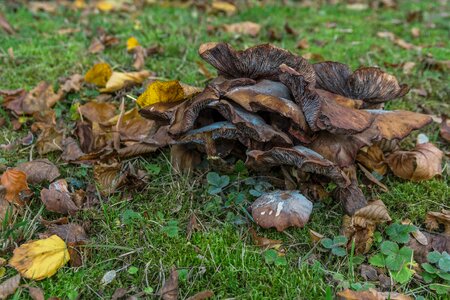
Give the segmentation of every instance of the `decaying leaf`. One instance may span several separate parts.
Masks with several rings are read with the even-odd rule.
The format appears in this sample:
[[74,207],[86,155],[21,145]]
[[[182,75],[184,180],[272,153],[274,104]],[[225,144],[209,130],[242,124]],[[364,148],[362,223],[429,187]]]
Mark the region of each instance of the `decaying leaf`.
[[189,300],[201,300],[208,299],[212,297],[214,297],[214,292],[210,290],[206,290],[198,293],[186,299]]
[[82,250],[80,246],[85,245],[88,239],[87,235],[83,227],[77,224],[73,223],[67,223],[69,224],[55,225],[51,225],[48,231],[51,235],[55,234],[65,241],[67,245],[70,258],[69,264],[73,267],[78,267],[82,265]]
[[212,12],[222,12],[226,14],[228,16],[230,16],[236,13],[237,9],[237,7],[233,4],[226,1],[222,1],[214,0],[213,2],[212,0],[211,6]]
[[315,244],[319,242],[321,241],[319,240],[322,240],[325,236],[311,229],[309,229],[309,234],[311,238],[311,239],[313,242]]
[[425,222],[428,230],[436,230],[439,228],[439,224],[443,225],[445,229],[445,233],[450,236],[450,210],[441,209],[443,210],[440,212],[429,212],[427,213]]
[[53,235],[48,238],[40,240],[32,241],[26,243],[15,249],[13,253],[13,256],[8,263],[17,270],[21,275],[23,277],[36,280],[41,280],[52,276],[63,266],[68,262],[70,258],[66,243],[61,238],[56,235]]
[[371,248],[373,241],[373,235],[377,224],[392,221],[385,206],[381,200],[370,201],[368,205],[357,210],[352,217],[344,216],[343,220],[342,231],[349,241],[350,247],[354,240],[355,246],[355,253],[367,253]]
[[349,215],[353,215],[357,210],[362,208],[367,205],[367,200],[363,193],[359,187],[356,179],[352,179],[350,185],[346,187],[337,187],[333,192],[333,199],[342,203],[343,207],[345,213]]
[[45,300],[45,297],[44,292],[41,288],[37,287],[34,287],[28,286],[29,293],[30,297],[34,300]]
[[253,37],[255,37],[259,34],[261,27],[262,26],[258,24],[253,22],[247,21],[243,22],[223,25],[224,30],[225,32],[238,34],[249,35]]
[[108,195],[112,193],[119,187],[123,180],[123,178],[120,174],[121,169],[122,165],[116,162],[111,164],[101,163],[94,165],[94,178],[99,187],[101,194]]
[[3,14],[0,14],[0,26],[7,34],[11,35],[15,33],[15,30],[13,28],[7,20]]
[[109,93],[117,91],[123,88],[129,87],[138,84],[140,84],[152,74],[148,71],[144,70],[137,72],[129,72],[125,73],[119,72],[113,72],[107,81],[104,88],[99,91]]
[[5,187],[6,191],[5,198],[8,202],[13,203],[20,205],[23,205],[24,203],[21,198],[21,192],[28,192],[29,188],[27,182],[27,175],[22,171],[14,169],[8,169],[2,174],[1,179],[1,184]]
[[441,164],[442,164],[443,152],[430,143],[424,143],[422,144],[417,144],[414,150],[410,151],[397,151],[388,156],[386,160],[390,168],[396,176],[413,181],[419,181],[431,179],[433,177],[442,173],[442,169]]
[[87,83],[91,83],[96,85],[99,87],[105,87],[113,72],[109,64],[105,63],[97,63],[90,69],[88,71],[85,75],[84,79]]
[[337,293],[338,299],[341,300],[389,300],[413,300],[413,298],[400,293],[392,292],[380,292],[372,288],[367,290],[355,291],[348,289]]
[[170,149],[170,158],[171,164],[174,170],[179,173],[185,172],[189,173],[193,171],[196,166],[201,163],[201,155],[197,150],[185,145],[172,145]]
[[104,29],[100,28],[98,31],[97,37],[94,38],[91,43],[88,50],[91,53],[97,53],[101,52],[107,47],[118,44],[119,42],[118,38],[114,36],[107,33]]
[[21,277],[19,274],[16,275],[6,280],[0,284],[0,299],[7,299],[10,295],[14,294],[17,289],[18,288],[20,283]]
[[385,158],[384,154],[379,145],[375,144],[374,145],[360,149],[355,159],[371,171],[374,171],[381,175],[385,175],[387,171],[387,165],[385,162]]
[[282,231],[291,226],[302,227],[308,222],[312,209],[312,203],[297,191],[275,191],[263,195],[254,201],[250,208],[253,218],[258,225],[265,228],[275,227],[278,231]]
[[273,248],[277,249],[281,247],[282,243],[282,241],[280,240],[275,240],[269,239],[265,237],[258,236],[256,231],[252,228],[250,228],[250,232],[252,236],[252,239],[255,245],[262,248]]
[[177,80],[162,82],[164,81],[155,81],[151,83],[143,94],[141,94],[137,100],[137,104],[142,107],[144,107],[155,104],[160,103],[177,102],[185,99],[201,91],[199,88],[194,87],[181,83]]
[[442,121],[440,127],[440,135],[446,142],[450,143],[450,119],[445,115],[442,116]]
[[54,182],[49,185],[49,189],[45,189],[45,188],[41,190],[41,199],[45,206],[47,210],[54,212],[71,215],[76,213],[79,209],[72,200],[72,196],[68,189],[67,180],[61,179]]
[[96,122],[98,123],[105,122],[114,117],[116,112],[116,108],[113,104],[101,102],[91,101],[83,105],[79,106],[79,111],[83,117],[92,122]]
[[178,273],[176,268],[174,267],[173,266],[170,275],[170,277],[165,281],[163,286],[159,292],[159,294],[163,300],[177,300],[178,298]]
[[9,223],[10,219],[11,220],[15,213],[16,209],[14,204],[9,202],[5,199],[6,193],[6,189],[4,186],[0,185],[0,222],[4,221]]
[[37,184],[46,181],[51,182],[60,176],[58,168],[51,162],[47,159],[38,159],[32,161],[23,163],[16,166],[15,169],[24,172],[27,176],[27,182],[31,184]]

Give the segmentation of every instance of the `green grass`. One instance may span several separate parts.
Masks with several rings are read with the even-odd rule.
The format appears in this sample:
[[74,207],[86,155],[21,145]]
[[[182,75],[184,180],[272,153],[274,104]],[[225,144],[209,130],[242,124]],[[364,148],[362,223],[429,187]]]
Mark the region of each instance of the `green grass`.
[[[377,65],[394,74],[414,88],[427,90],[428,96],[424,98],[412,92],[402,100],[389,104],[389,109],[407,109],[420,112],[419,103],[436,114],[450,111],[448,100],[448,79],[445,73],[423,69],[422,59],[428,54],[441,61],[449,58],[448,21],[439,14],[445,9],[434,1],[401,1],[398,10],[385,10],[348,11],[343,5],[312,8],[269,6],[250,8],[230,17],[209,15],[193,9],[168,8],[153,6],[134,14],[116,13],[83,16],[80,12],[59,9],[55,16],[44,13],[31,14],[24,6],[16,10],[0,4],[7,18],[20,31],[14,36],[0,35],[0,89],[32,88],[42,79],[56,84],[59,77],[85,72],[97,61],[106,61],[118,70],[132,70],[132,58],[125,51],[125,41],[133,35],[144,45],[159,44],[165,51],[146,60],[146,68],[156,72],[161,77],[201,86],[207,82],[198,70],[198,45],[210,41],[228,41],[237,48],[270,42],[299,54],[310,52],[322,55],[327,60],[335,60],[357,67],[361,65]],[[181,177],[171,172],[165,153],[130,160],[138,167],[146,169],[155,164],[163,168],[158,175],[149,175],[149,184],[143,192],[104,198],[99,208],[85,211],[70,219],[87,226],[90,242],[85,252],[85,265],[79,268],[64,267],[52,278],[39,282],[25,281],[29,284],[42,287],[47,295],[71,299],[78,294],[85,300],[100,296],[108,299],[117,287],[125,287],[131,296],[149,288],[157,291],[174,264],[181,271],[180,294],[183,299],[205,289],[213,290],[217,298],[256,299],[324,299],[327,289],[337,292],[337,282],[331,278],[334,273],[350,274],[347,258],[336,258],[311,248],[308,228],[329,236],[338,235],[342,213],[340,206],[329,199],[315,205],[312,217],[305,229],[288,229],[285,233],[258,229],[259,235],[284,241],[287,266],[268,265],[264,260],[263,250],[254,246],[246,225],[235,221],[243,212],[237,207],[226,208],[221,205],[213,205],[215,199],[206,192],[205,169],[190,177]],[[426,211],[448,208],[450,195],[448,166],[442,178],[420,183],[407,182],[388,176],[382,181],[391,189],[387,194],[365,188],[366,195],[384,200],[394,220],[411,219],[414,224],[422,227]],[[17,221],[13,232],[19,242],[35,237],[44,229],[37,220],[40,214],[47,219],[58,218],[56,214],[46,212],[36,197],[21,222]],[[217,26],[238,21],[255,21],[263,26],[258,37],[237,36],[217,31],[208,36],[207,25]],[[100,27],[120,38],[120,44],[96,55],[88,54],[87,49],[96,31]],[[63,164],[55,153],[49,157],[59,166],[63,177],[70,177],[84,183],[92,178],[92,169]],[[406,50],[376,36],[377,31],[390,31],[409,42],[424,46],[422,50]],[[0,151],[0,163],[11,167],[29,158],[31,147],[12,152]],[[89,101],[93,92],[84,92],[70,95],[57,106],[65,115],[72,101]],[[187,224],[192,213],[196,213],[202,229],[194,234],[189,242],[185,237]],[[27,131],[13,132],[8,126],[0,129],[0,145],[25,135]],[[435,124],[423,130],[438,147],[449,150],[438,137]],[[178,220],[179,236],[171,238],[162,232],[170,220]],[[391,65],[409,61],[417,62],[412,75],[404,75],[401,69]],[[118,270],[117,278],[110,284],[102,287],[100,280],[108,270]],[[422,10],[424,21],[405,22],[407,12]],[[126,210],[137,212],[143,219],[124,223],[123,216]],[[288,35],[282,30],[285,22],[299,32],[298,38]],[[267,33],[272,28],[282,36],[282,41],[269,41]],[[308,39],[310,49],[296,50],[296,44],[302,38]],[[70,35],[59,35],[58,29],[72,28],[80,30]],[[415,40],[410,33],[412,27],[420,28],[422,35]],[[130,266],[138,267],[137,275],[126,272]],[[27,298],[27,292],[20,289],[16,298]],[[414,286],[401,286],[398,291],[409,292]],[[8,55],[8,48],[13,48],[15,59],[11,60]],[[247,196],[246,204],[255,199],[242,187]],[[425,289],[422,294],[429,299],[435,297]],[[404,142],[407,147],[414,143],[411,137]],[[10,258],[10,253],[0,253],[2,257]],[[16,272],[8,269],[6,277]],[[43,187],[35,186],[37,192]],[[336,23],[334,28],[327,23]]]

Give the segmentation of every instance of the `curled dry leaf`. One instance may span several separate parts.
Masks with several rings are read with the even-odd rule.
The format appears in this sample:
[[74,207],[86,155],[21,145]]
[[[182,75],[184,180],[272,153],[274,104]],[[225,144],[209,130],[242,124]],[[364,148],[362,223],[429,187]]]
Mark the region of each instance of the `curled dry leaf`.
[[144,70],[143,71],[133,72],[121,73],[123,72],[113,72],[106,83],[105,87],[99,90],[102,92],[109,93],[117,91],[121,89],[129,87],[134,85],[143,83],[145,79],[147,79],[151,75],[150,71]]
[[0,222],[4,221],[9,223],[9,221],[13,219],[12,218],[16,210],[15,205],[11,203],[5,199],[6,193],[6,189],[4,186],[0,185]]
[[54,225],[50,226],[48,231],[51,235],[55,234],[65,241],[68,247],[68,251],[70,256],[70,262],[69,262],[72,267],[78,267],[82,265],[82,249],[80,246],[85,245],[88,239],[87,235],[84,229],[80,225],[72,223],[67,224],[59,225]]
[[2,174],[1,179],[1,184],[5,187],[6,191],[5,198],[8,202],[13,203],[20,205],[23,205],[24,203],[21,198],[21,192],[29,192],[30,190],[27,183],[27,175],[22,171],[14,169],[8,169]]
[[197,150],[192,148],[185,145],[172,145],[170,149],[170,158],[171,164],[174,170],[179,173],[185,172],[189,173],[193,171],[195,167],[201,163],[201,154]]
[[250,228],[250,232],[252,236],[252,239],[255,245],[259,247],[266,248],[273,248],[277,249],[281,247],[282,243],[282,241],[280,240],[274,240],[266,238],[267,237],[258,236],[256,231],[252,228]]
[[94,178],[99,187],[101,194],[108,195],[114,192],[119,187],[122,182],[124,178],[120,174],[122,166],[120,163],[115,162],[111,164],[101,163],[94,165]]
[[211,9],[213,13],[216,12],[220,12],[224,13],[228,16],[230,16],[236,13],[237,11],[237,7],[233,4],[226,1],[223,1],[213,0],[211,4]]
[[186,299],[189,300],[201,300],[208,299],[214,297],[214,292],[210,290],[206,290],[198,293]]
[[390,168],[396,176],[409,180],[416,181],[428,180],[442,173],[442,169],[441,164],[442,164],[443,152],[430,143],[425,143],[421,144],[417,144],[414,150],[410,151],[397,151],[388,156],[386,160]]
[[43,291],[42,289],[38,287],[34,287],[28,286],[29,293],[30,297],[34,300],[45,300],[45,296]]
[[50,277],[55,274],[58,270],[68,262],[70,258],[66,243],[61,238],[56,235],[53,235],[48,238],[40,240],[32,241],[26,243],[15,249],[13,253],[13,256],[8,263],[17,270],[21,275],[21,276],[29,279],[40,280]]
[[384,154],[379,145],[375,144],[374,145],[360,149],[355,159],[371,171],[374,171],[381,175],[385,175],[387,171],[387,165],[385,162],[385,158]]
[[18,288],[20,283],[21,277],[19,274],[16,275],[6,280],[0,284],[0,299],[7,299],[10,295],[14,294],[17,289]]
[[185,99],[201,91],[201,89],[184,84],[176,80],[162,82],[164,81],[155,81],[149,84],[145,92],[138,97],[137,102],[138,106],[144,107],[155,104],[160,103],[164,103],[177,102]]
[[61,175],[57,167],[51,162],[47,159],[38,159],[32,161],[23,163],[18,165],[15,169],[24,172],[27,176],[27,182],[31,184],[36,184],[41,183],[45,181],[51,182]]
[[440,127],[440,135],[446,142],[450,143],[450,119],[445,115],[442,116],[442,121]]
[[243,22],[223,25],[223,28],[225,32],[237,34],[248,35],[255,37],[259,34],[261,27],[262,26],[258,24],[253,22],[247,21]]
[[84,79],[87,83],[91,83],[94,84],[99,87],[105,87],[113,72],[109,64],[105,63],[97,63],[90,69],[88,71],[85,75]]
[[163,300],[177,300],[179,291],[178,290],[178,273],[175,267],[172,267],[171,274],[170,272],[170,277],[165,281],[163,286],[159,292],[159,294]]
[[420,242],[416,239],[409,239],[408,246],[414,250],[414,260],[420,263],[424,263],[428,261],[427,257],[429,253],[433,251],[450,253],[450,235],[446,234],[442,234],[438,233],[438,234],[433,233],[423,232],[423,234],[427,240],[426,246]]
[[434,230],[439,229],[439,224],[443,225],[445,229],[445,234],[449,235],[450,237],[450,210],[441,209],[443,210],[440,212],[428,212],[426,216],[425,222],[428,230]]
[[394,292],[381,292],[371,288],[367,290],[355,291],[348,289],[337,293],[338,299],[341,300],[398,300],[413,300],[413,298],[409,296],[402,294]]
[[49,189],[45,189],[45,188],[41,190],[41,199],[45,206],[47,210],[54,212],[71,215],[76,213],[79,209],[72,200],[72,196],[68,189],[67,183],[65,179],[60,179],[50,184]]
[[352,179],[350,185],[346,187],[337,187],[333,192],[333,199],[342,203],[343,207],[345,213],[349,215],[353,215],[357,210],[366,206],[367,204],[367,200],[363,193],[359,187],[356,179]]
[[342,230],[344,234],[348,239],[351,247],[353,239],[355,243],[355,253],[367,253],[371,248],[373,241],[373,235],[377,224],[392,221],[384,204],[381,200],[370,201],[368,205],[356,211],[352,217],[344,216],[343,221]]
[[302,227],[308,222],[312,209],[312,203],[305,197],[297,191],[275,191],[263,195],[257,199],[255,201],[250,207],[253,218],[258,225],[265,228],[275,227],[278,231],[282,231],[291,226]]
[[[428,245],[428,240],[426,236],[416,227],[416,230],[410,233],[416,239],[418,243],[425,246]],[[411,221],[412,220],[406,219],[401,222],[404,225],[413,225]]]
[[314,244],[316,244],[322,240],[325,236],[311,229],[309,229],[309,234]]

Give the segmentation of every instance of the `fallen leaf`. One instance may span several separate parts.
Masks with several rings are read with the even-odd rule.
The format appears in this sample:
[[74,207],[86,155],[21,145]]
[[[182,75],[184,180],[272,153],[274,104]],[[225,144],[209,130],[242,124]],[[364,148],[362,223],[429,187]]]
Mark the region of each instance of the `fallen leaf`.
[[226,14],[228,16],[230,16],[236,13],[237,11],[237,7],[233,4],[225,1],[221,1],[215,0],[211,3],[211,8],[213,12],[222,12]]
[[311,229],[309,229],[309,234],[311,238],[311,239],[313,242],[315,244],[319,242],[321,241],[319,240],[322,240],[325,236]]
[[123,288],[117,288],[114,292],[111,298],[111,300],[115,300],[119,299],[123,297],[127,294],[127,289]]
[[362,277],[364,280],[369,281],[374,281],[378,280],[378,274],[377,270],[373,267],[367,264],[362,264],[360,267],[360,273]]
[[346,7],[347,9],[355,11],[360,11],[368,9],[370,7],[367,4],[363,3],[350,3],[352,4],[347,4]]
[[223,25],[224,31],[230,33],[248,35],[255,37],[259,34],[261,27],[259,24],[253,22],[245,21],[247,22],[243,22],[231,24],[227,24]]
[[386,299],[393,300],[410,300],[414,299],[405,295],[394,292],[379,292],[372,288],[360,291],[355,291],[348,289],[337,293],[338,299],[343,300],[388,300]]
[[256,231],[252,228],[249,229],[251,230],[249,230],[252,236],[252,239],[255,245],[262,248],[268,249],[273,248],[277,249],[281,247],[282,243],[282,241],[280,240],[275,240],[269,239],[265,237],[258,236]]
[[70,258],[65,242],[55,234],[50,237],[45,239],[27,242],[14,250],[13,255],[8,264],[13,267],[24,277],[29,279],[40,280],[50,277],[55,274],[58,270],[68,262]]
[[0,26],[7,34],[11,35],[15,34],[15,30],[13,28],[9,23],[3,14],[0,13]]
[[[410,233],[416,239],[418,243],[425,246],[428,245],[428,240],[426,236],[416,227],[416,230]],[[411,221],[408,219],[406,219],[401,222],[404,225],[413,225]]]
[[92,122],[100,123],[105,122],[114,117],[116,112],[116,108],[113,104],[109,103],[105,103],[93,101],[91,101],[79,107],[79,111],[83,117]]
[[71,195],[68,189],[67,183],[65,179],[61,179],[54,182],[49,185],[49,189],[42,189],[40,194],[42,202],[43,202],[47,210],[54,212],[71,215],[76,213],[79,209],[74,203]]
[[123,177],[120,176],[121,167],[120,163],[115,162],[110,164],[100,163],[94,165],[94,178],[99,188],[100,192],[104,195],[108,195],[113,193],[120,185],[122,183]]
[[263,195],[254,201],[250,208],[253,218],[258,225],[265,228],[275,227],[278,231],[282,231],[287,228],[293,226],[300,227],[304,227],[308,221],[312,210],[312,203],[305,197],[297,191],[275,191]]
[[84,77],[80,74],[74,74],[62,81],[63,83],[60,89],[65,94],[72,92],[76,92],[80,91],[82,84],[84,81]]
[[97,63],[90,69],[88,71],[85,75],[84,79],[87,83],[91,83],[94,84],[99,87],[105,87],[113,72],[109,64],[105,63]]
[[411,28],[411,35],[415,38],[421,37],[420,36],[420,29],[416,27],[412,27],[414,28]]
[[200,91],[198,88],[183,84],[176,80],[163,82],[164,81],[155,81],[150,84],[147,88],[145,92],[139,96],[137,100],[137,104],[142,107],[148,106],[153,104],[162,103],[167,103],[180,101],[185,99],[191,96]]
[[0,185],[0,221],[3,225],[3,222],[10,223],[10,220],[12,220],[14,215],[15,215],[16,209],[14,204],[9,202],[5,199],[6,193],[6,189],[4,186]]
[[440,135],[446,142],[450,143],[450,119],[445,115],[442,116],[442,121],[440,125]]
[[7,299],[10,295],[14,294],[17,289],[18,288],[20,283],[21,277],[19,274],[16,275],[6,280],[0,284],[0,299]]
[[37,287],[33,287],[29,286],[28,288],[29,292],[29,296],[34,300],[45,300],[45,296],[43,290],[41,288]]
[[360,149],[355,159],[371,171],[374,171],[381,175],[385,175],[387,171],[387,165],[385,161],[385,157],[383,152],[379,145],[376,144]]
[[72,267],[78,267],[83,264],[82,259],[82,248],[79,246],[85,245],[88,239],[84,228],[77,224],[73,223],[58,225],[54,225],[50,226],[48,232],[53,235],[54,234],[58,236],[65,241],[68,247],[68,251],[70,256],[70,260],[69,262]]
[[402,39],[397,37],[394,33],[385,31],[386,32],[377,32],[377,36],[381,38],[385,38],[388,39],[398,46],[404,49],[409,50],[413,49],[417,49],[418,47],[410,43],[409,43]]
[[297,44],[297,48],[300,49],[307,49],[309,48],[309,44],[307,40],[307,39],[304,38],[300,40]]
[[38,159],[32,161],[23,163],[16,166],[15,169],[16,169],[25,173],[27,177],[27,182],[31,184],[36,184],[41,183],[45,181],[51,182],[61,175],[57,167],[51,162],[47,159]]
[[41,11],[49,13],[55,13],[58,7],[58,4],[56,3],[44,1],[30,1],[27,6],[30,11],[34,13]]
[[193,213],[192,213],[189,219],[189,221],[187,225],[186,236],[187,236],[187,240],[190,240],[192,236],[193,232],[200,229],[200,227],[198,223],[196,215]]
[[97,34],[98,36],[93,39],[90,46],[88,50],[91,53],[97,53],[101,52],[107,47],[118,44],[119,40],[114,36],[107,33],[106,32],[103,28],[99,29]]
[[1,179],[1,184],[5,187],[6,191],[5,199],[10,203],[14,203],[19,205],[23,205],[25,203],[21,199],[21,193],[26,192],[30,190],[27,183],[27,175],[22,171],[14,169],[8,169],[2,174]]
[[405,62],[403,65],[403,73],[407,75],[411,74],[416,64],[417,63],[411,62]]
[[443,210],[440,212],[427,212],[425,223],[428,230],[435,230],[439,228],[439,224],[445,225],[444,226],[446,235],[450,235],[450,210],[441,209]]
[[148,71],[144,70],[143,71],[122,73],[120,72],[112,72],[111,76],[106,83],[105,88],[101,89],[101,92],[109,93],[114,92],[127,87],[142,83],[146,79],[152,74]]
[[[36,148],[39,154],[42,155],[52,152],[57,151],[62,151],[63,132],[54,126],[50,125],[45,125],[40,128],[41,131],[37,138],[36,143]],[[36,125],[36,123],[32,125]]]
[[296,31],[286,22],[284,26],[284,29],[287,34],[292,36],[296,36],[298,35],[297,31]]
[[442,173],[442,169],[441,164],[442,164],[443,152],[430,143],[425,143],[421,144],[417,144],[414,150],[410,151],[397,151],[388,156],[386,160],[390,168],[396,176],[405,179],[415,181],[419,181],[431,179],[433,177]]
[[210,290],[206,290],[198,293],[186,299],[189,300],[202,300],[207,299],[213,297],[214,297],[214,292]]
[[178,298],[178,273],[175,267],[172,267],[171,274],[170,272],[170,277],[165,281],[160,291],[159,290],[159,294],[163,300],[177,300]]
[[136,38],[134,37],[130,37],[127,41],[127,51],[129,52],[135,48],[135,47],[140,46],[140,44]]

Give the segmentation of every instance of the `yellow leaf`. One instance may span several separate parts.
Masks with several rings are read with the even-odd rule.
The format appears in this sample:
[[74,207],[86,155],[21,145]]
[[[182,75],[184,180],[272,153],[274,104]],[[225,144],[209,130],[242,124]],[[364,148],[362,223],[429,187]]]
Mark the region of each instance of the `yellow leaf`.
[[40,280],[50,277],[55,274],[58,270],[68,262],[70,258],[66,243],[61,238],[56,235],[53,235],[48,238],[29,242],[22,245],[14,250],[13,256],[8,263],[17,270],[21,275],[23,277],[31,279]]
[[233,15],[237,10],[236,6],[230,3],[223,1],[213,1],[211,5],[212,9],[215,11],[223,12],[228,15]]
[[105,88],[99,91],[107,93],[110,92],[114,92],[121,89],[135,84],[139,84],[143,82],[147,78],[150,76],[150,71],[145,71],[123,73],[121,72],[113,72],[109,79],[106,83]]
[[101,1],[97,3],[97,7],[100,11],[107,12],[111,11],[114,7],[113,4],[107,1]]
[[89,83],[93,83],[99,87],[104,87],[112,75],[112,70],[110,66],[106,63],[97,63],[86,73],[85,77],[85,81]]
[[164,102],[174,102],[183,100],[186,96],[182,86],[178,80],[164,82],[162,81],[155,81],[149,85],[146,91],[142,94],[141,94],[137,100],[137,104],[143,107],[157,103]]
[[127,51],[130,51],[134,49],[135,47],[140,46],[140,44],[136,38],[134,37],[130,37],[127,41]]

